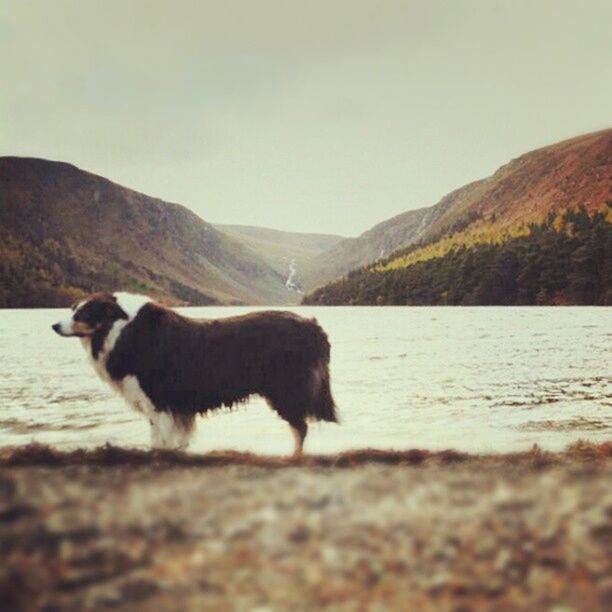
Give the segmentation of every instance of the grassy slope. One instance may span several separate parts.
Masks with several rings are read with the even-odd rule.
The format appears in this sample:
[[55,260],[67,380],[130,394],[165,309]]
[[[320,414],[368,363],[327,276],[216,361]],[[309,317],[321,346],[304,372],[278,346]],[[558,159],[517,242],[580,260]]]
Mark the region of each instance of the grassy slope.
[[286,278],[290,262],[294,261],[298,272],[298,281],[310,288],[310,279],[316,276],[320,267],[319,256],[347,240],[339,236],[323,234],[286,232],[272,229],[248,226],[230,225],[216,225],[216,228],[242,243],[258,254],[274,269]]
[[469,185],[451,194],[453,200],[445,213],[432,223],[423,237],[426,241],[438,235],[447,233],[467,218],[480,218],[472,227],[494,224],[501,229],[510,229],[529,222],[542,222],[551,210],[557,212],[582,205],[590,212],[600,209],[602,204],[612,197],[612,128],[561,142],[525,154],[498,169],[492,176]]
[[119,287],[145,291],[172,301],[204,304],[217,302],[282,303],[287,298],[283,278],[251,250],[217,230],[186,208],[138,193],[67,164],[36,159],[4,157],[0,159],[0,230],[2,255],[0,267],[0,298],[8,306],[55,305],[93,289],[115,289]]
[[304,283],[307,289],[312,289],[344,274],[350,270],[366,265],[388,254],[401,246],[411,244],[419,240],[429,226],[444,210],[444,206],[436,208],[432,207],[403,213],[379,224],[355,238],[348,238],[339,242],[314,258],[309,273],[304,276]]
[[[396,225],[404,230],[408,219],[420,219],[420,231],[405,232],[406,241],[400,246],[396,241],[396,256],[386,254],[384,268],[397,269],[436,257],[440,257],[459,246],[470,246],[485,242],[499,242],[521,233],[524,224],[542,222],[549,213],[582,205],[591,213],[600,209],[604,203],[612,198],[612,130],[605,130],[558,143],[526,154],[501,167],[491,177],[471,183],[452,192],[431,208],[408,212],[375,227],[370,232],[377,230],[377,244],[381,243],[386,235],[391,235]],[[339,275],[373,262],[380,256],[362,247],[359,252],[364,256],[350,259],[354,265],[335,268]],[[407,248],[419,242],[428,244],[422,249]],[[367,232],[356,240],[367,243]],[[346,244],[340,243],[335,250],[345,248]],[[335,261],[343,262],[341,257]]]

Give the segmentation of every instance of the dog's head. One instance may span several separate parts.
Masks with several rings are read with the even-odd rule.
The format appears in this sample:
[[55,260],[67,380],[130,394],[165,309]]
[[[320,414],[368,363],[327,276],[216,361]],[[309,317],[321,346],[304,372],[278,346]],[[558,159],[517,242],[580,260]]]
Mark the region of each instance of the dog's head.
[[128,319],[128,315],[119,305],[116,297],[109,293],[94,293],[84,300],[72,306],[72,315],[66,319],[52,325],[52,329],[61,336],[68,337],[84,337],[91,336],[97,331],[103,328],[109,329],[115,321],[122,319]]

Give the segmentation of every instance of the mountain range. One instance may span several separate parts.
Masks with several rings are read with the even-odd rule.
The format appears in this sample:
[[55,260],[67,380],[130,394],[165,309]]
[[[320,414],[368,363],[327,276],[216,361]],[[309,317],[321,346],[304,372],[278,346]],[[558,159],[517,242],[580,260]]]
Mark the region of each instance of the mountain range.
[[[267,252],[262,256],[251,245],[254,240],[236,239],[237,231],[222,232],[185,207],[147,196],[65,163],[32,158],[2,157],[0,161],[0,306],[18,307],[63,305],[94,290],[114,290],[118,288],[147,293],[173,304],[276,304],[297,303],[301,294],[286,287],[290,266],[271,265],[272,255]],[[316,253],[317,237],[313,236],[303,245]],[[328,237],[321,237],[321,249],[330,243]],[[287,254],[297,257],[298,245]]]
[[93,290],[120,288],[148,293],[171,304],[296,304],[309,292],[364,266],[401,267],[445,255],[454,249],[509,238],[530,223],[542,222],[548,215],[581,206],[591,215],[612,199],[612,129],[571,139],[525,154],[498,169],[492,176],[469,184],[448,194],[433,206],[408,211],[380,223],[356,238],[319,234],[305,234],[238,225],[211,225],[183,206],[141,194],[69,164],[33,158],[0,157],[0,306],[18,307],[63,305]]
[[612,198],[612,128],[568,140],[527,153],[499,168],[492,176],[467,184],[446,195],[434,206],[408,211],[375,226],[358,237],[341,241],[314,261],[319,276],[307,284],[309,288],[342,276],[348,272],[389,256],[400,248],[427,242],[431,243],[469,228],[472,232],[495,226],[497,231],[503,232],[526,223],[543,220],[551,211],[559,211],[583,204],[591,213]]
[[[469,184],[449,194],[431,209],[423,209],[418,230],[404,234],[403,243],[389,254],[373,259],[371,253],[346,276],[331,274],[337,279],[305,296],[304,304],[607,304],[612,300],[612,129],[558,143],[526,154],[501,167],[490,177]],[[345,241],[336,246],[337,250],[347,246]]]

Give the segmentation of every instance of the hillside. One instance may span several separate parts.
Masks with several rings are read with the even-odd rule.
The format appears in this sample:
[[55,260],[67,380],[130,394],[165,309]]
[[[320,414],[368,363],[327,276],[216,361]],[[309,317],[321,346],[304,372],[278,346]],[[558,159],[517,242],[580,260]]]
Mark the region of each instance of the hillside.
[[[413,212],[422,216],[418,232],[406,233],[407,240],[401,248],[381,259],[370,254],[370,260],[357,272],[363,284],[366,275],[374,275],[365,282],[370,287],[381,281],[381,274],[388,271],[405,269],[420,263],[448,256],[460,249],[471,249],[479,245],[500,244],[528,233],[528,225],[544,225],[549,217],[560,217],[564,211],[582,207],[588,216],[592,216],[612,199],[612,129],[558,143],[526,154],[500,168],[490,177],[467,185],[449,194],[433,207]],[[333,284],[334,299],[326,286],[304,299],[308,303],[338,303],[337,299],[360,303],[355,289],[338,291],[339,281]],[[395,226],[392,219],[387,222],[389,234]],[[441,299],[432,299],[429,303],[443,303]],[[404,295],[403,288],[398,288],[399,294]],[[384,228],[384,223],[373,229]],[[334,248],[343,248],[344,242]],[[366,251],[363,247],[360,251],[365,256]],[[400,224],[405,217],[399,216]],[[382,304],[387,299],[382,295]]]
[[590,215],[585,208],[573,209],[556,217],[553,212],[543,224],[529,224],[520,232],[500,242],[482,242],[454,248],[442,256],[419,260],[404,266],[402,260],[415,254],[420,247],[408,248],[398,264],[397,260],[387,261],[351,272],[348,276],[315,291],[304,298],[304,303],[323,305],[501,305],[612,305],[612,201],[607,210]]
[[216,228],[244,244],[260,256],[275,270],[286,279],[285,283],[289,290],[294,292],[298,302],[304,285],[304,280],[312,278],[316,273],[319,265],[318,256],[335,247],[339,243],[347,240],[342,237],[328,234],[299,233],[249,226],[216,224]]
[[494,224],[502,230],[532,221],[542,221],[551,210],[556,211],[581,205],[592,211],[611,198],[612,130],[605,130],[555,144],[526,154],[501,167],[490,177],[466,185],[448,194],[433,206],[405,212],[375,226],[358,237],[346,239],[315,260],[317,275],[308,278],[307,286],[311,289],[389,255],[401,247],[406,247],[465,229],[469,225],[473,228]]
[[284,303],[292,298],[285,287],[285,278],[247,247],[219,231],[184,207],[147,196],[65,163],[29,158],[3,157],[0,162],[0,306],[17,307],[64,305],[74,298],[93,290],[114,290],[118,288],[145,292],[174,303],[208,304],[215,303]]
[[309,290],[345,274],[349,271],[363,266],[386,256],[401,246],[412,244],[419,240],[425,233],[431,224],[441,216],[446,210],[446,202],[440,202],[437,206],[404,212],[373,227],[357,237],[344,239],[315,258],[304,275],[304,284]]

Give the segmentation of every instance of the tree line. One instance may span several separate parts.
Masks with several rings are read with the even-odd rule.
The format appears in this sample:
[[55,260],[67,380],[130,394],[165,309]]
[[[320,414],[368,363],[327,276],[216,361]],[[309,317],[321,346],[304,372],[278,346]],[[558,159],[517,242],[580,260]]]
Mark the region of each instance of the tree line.
[[583,206],[560,214],[550,213],[543,223],[529,225],[525,234],[511,238],[501,244],[487,243],[455,248],[444,256],[393,269],[385,269],[378,264],[353,271],[343,278],[314,291],[304,298],[303,304],[334,305],[553,305],[568,304],[591,305],[612,305],[612,224],[608,220],[612,212],[612,202],[608,202],[607,209],[590,215]]
[[[120,260],[115,257],[98,254],[70,239],[59,241],[50,237],[43,237],[40,241],[17,239],[0,225],[0,308],[64,307],[94,291],[114,291],[119,289],[161,296],[169,295],[183,302],[205,305],[219,303],[215,298],[172,279],[156,274],[150,270],[137,268],[130,262]],[[152,284],[147,283],[147,278],[151,278]]]

